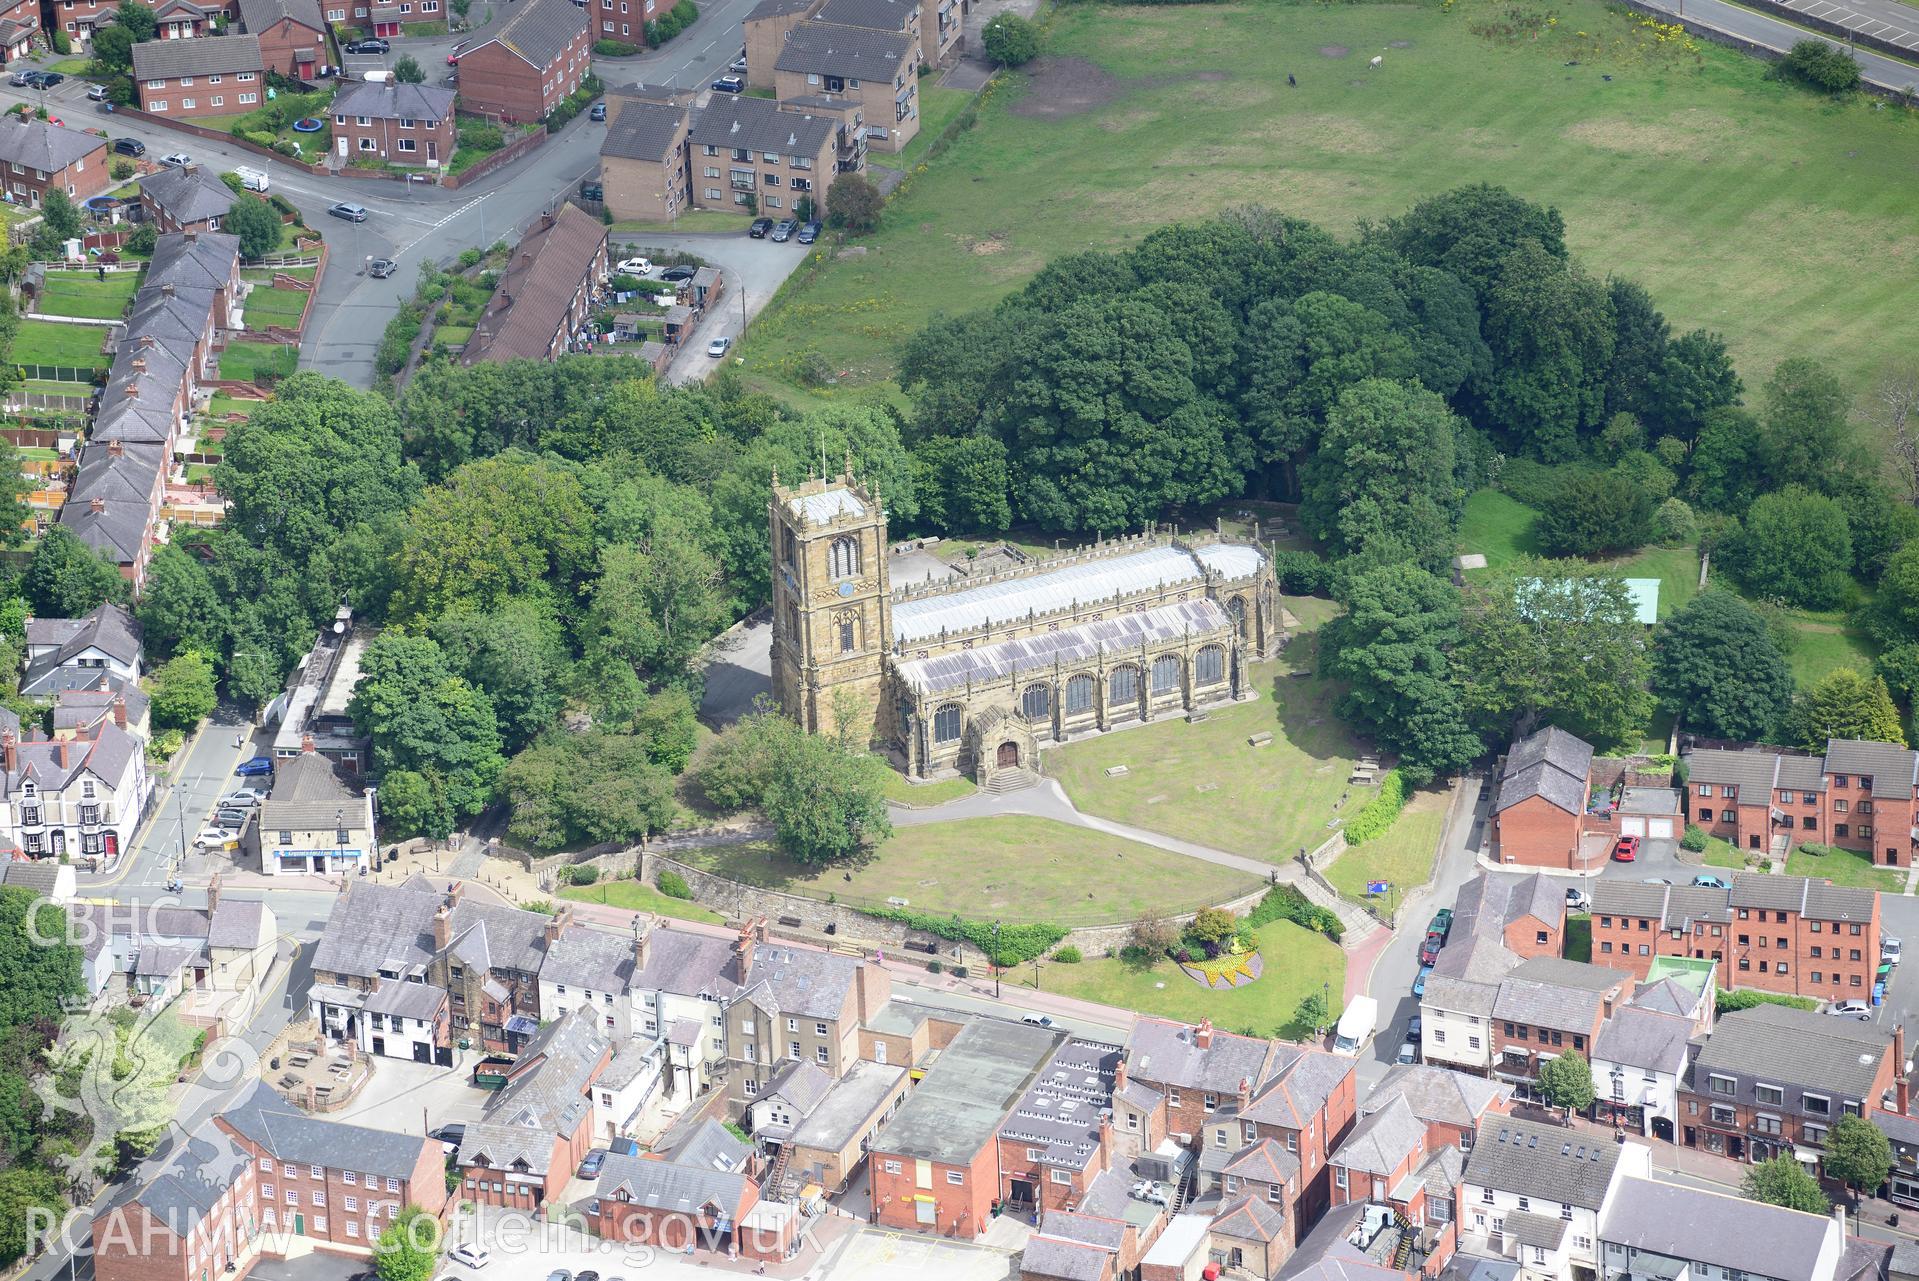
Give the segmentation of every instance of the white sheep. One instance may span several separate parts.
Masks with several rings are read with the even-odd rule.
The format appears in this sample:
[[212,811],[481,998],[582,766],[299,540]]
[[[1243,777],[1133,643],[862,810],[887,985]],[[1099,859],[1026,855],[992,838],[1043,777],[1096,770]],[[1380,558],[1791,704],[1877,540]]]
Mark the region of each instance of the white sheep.
[[1370,66],[1375,69],[1381,66],[1383,62],[1383,56],[1374,56],[1370,62]]

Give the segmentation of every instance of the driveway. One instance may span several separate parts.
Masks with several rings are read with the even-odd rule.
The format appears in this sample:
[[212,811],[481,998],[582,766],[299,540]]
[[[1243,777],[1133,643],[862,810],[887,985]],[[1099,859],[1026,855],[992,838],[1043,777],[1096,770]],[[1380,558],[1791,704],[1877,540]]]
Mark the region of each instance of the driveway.
[[758,696],[771,693],[770,670],[771,617],[761,612],[744,620],[709,644],[704,676],[704,691],[699,713],[701,720],[713,729],[722,729],[749,712]]
[[637,253],[657,260],[668,252],[692,253],[721,268],[725,276],[724,294],[708,311],[668,368],[667,379],[676,383],[704,379],[723,361],[706,356],[707,343],[722,335],[738,340],[749,323],[812,250],[793,241],[775,243],[768,239],[755,239],[742,232],[711,234],[615,233],[612,244],[621,259]]

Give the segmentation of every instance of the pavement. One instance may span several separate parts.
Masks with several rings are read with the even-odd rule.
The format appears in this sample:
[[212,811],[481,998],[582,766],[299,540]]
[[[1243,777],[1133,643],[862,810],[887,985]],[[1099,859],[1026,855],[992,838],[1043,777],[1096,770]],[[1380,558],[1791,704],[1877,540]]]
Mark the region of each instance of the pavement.
[[[1803,39],[1820,39],[1838,49],[1847,50],[1859,65],[1866,82],[1891,93],[1900,93],[1913,86],[1919,86],[1919,67],[1871,50],[1847,48],[1846,43],[1789,22],[1722,0],[1633,0],[1638,7],[1667,14],[1689,26],[1719,32],[1781,54]],[[1893,0],[1877,0],[1883,6],[1888,6],[1888,16],[1897,16],[1903,24],[1912,25],[1915,13]],[[1864,9],[1858,0],[1848,0],[1851,8]]]

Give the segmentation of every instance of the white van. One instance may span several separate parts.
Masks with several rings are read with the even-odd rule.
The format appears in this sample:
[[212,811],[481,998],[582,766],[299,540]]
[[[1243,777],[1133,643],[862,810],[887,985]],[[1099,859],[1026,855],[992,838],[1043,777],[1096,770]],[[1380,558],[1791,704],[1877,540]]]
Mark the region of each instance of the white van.
[[239,166],[233,172],[246,190],[257,192],[266,192],[269,187],[269,180],[266,172],[247,166]]
[[1363,995],[1355,997],[1337,1021],[1333,1052],[1356,1058],[1376,1031],[1378,1019],[1378,1004],[1375,998]]

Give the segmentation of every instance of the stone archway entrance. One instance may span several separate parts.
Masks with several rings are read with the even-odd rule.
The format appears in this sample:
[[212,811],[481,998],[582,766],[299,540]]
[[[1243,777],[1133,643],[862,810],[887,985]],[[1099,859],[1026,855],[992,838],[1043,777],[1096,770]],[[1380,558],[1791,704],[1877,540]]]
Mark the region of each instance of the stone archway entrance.
[[997,750],[996,763],[996,768],[1014,768],[1020,765],[1020,753],[1018,743],[1008,741],[1000,744]]

